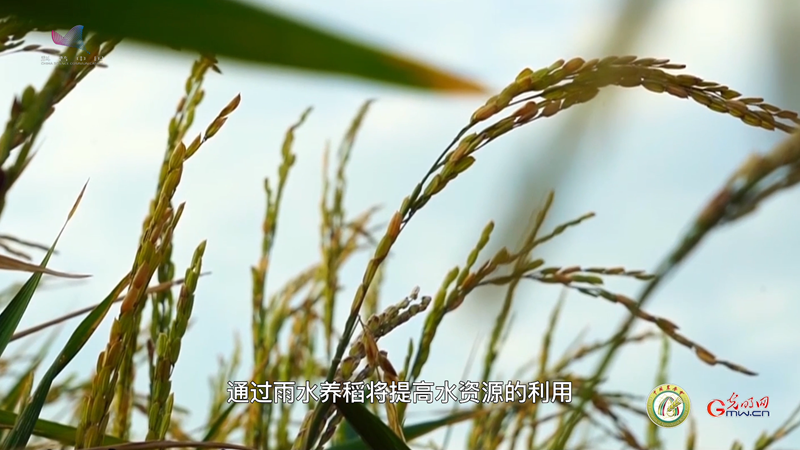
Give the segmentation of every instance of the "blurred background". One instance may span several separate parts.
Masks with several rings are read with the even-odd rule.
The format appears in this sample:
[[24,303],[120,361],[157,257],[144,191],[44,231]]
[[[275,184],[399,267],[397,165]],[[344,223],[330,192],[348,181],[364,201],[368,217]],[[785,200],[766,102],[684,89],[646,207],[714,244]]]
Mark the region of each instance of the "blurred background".
[[[376,98],[359,134],[349,170],[347,209],[352,215],[377,203],[384,206],[379,219],[386,220],[485,98],[441,96],[363,82],[253,66],[220,59],[223,75],[209,73],[205,83],[206,95],[188,137],[200,132],[239,91],[243,101],[221,132],[188,163],[176,199],[188,204],[176,234],[174,261],[182,274],[198,241],[209,239],[203,268],[214,273],[200,280],[193,318],[173,380],[176,402],[190,409],[189,428],[203,424],[210,395],[207,378],[217,372],[217,356],[230,353],[237,333],[246,343],[250,332],[250,265],[256,263],[264,208],[263,177],[275,175],[283,133],[308,105],[315,108],[296,136],[297,163],[289,177],[268,284],[274,289],[317,259],[321,158],[326,141],[336,146],[363,100]],[[400,239],[387,265],[382,308],[401,299],[417,285],[423,294],[434,294],[448,270],[464,261],[489,219],[498,225],[486,254],[504,245],[515,246],[550,188],[556,190],[555,203],[544,229],[593,211],[598,216],[541,248],[538,254],[550,265],[615,266],[652,271],[698,212],[749,152],[766,151],[786,135],[748,126],[694,103],[640,89],[608,88],[594,101],[517,130],[477,154],[478,163],[417,215]],[[388,2],[295,0],[268,2],[285,13],[435,64],[480,81],[498,92],[526,66],[536,70],[562,58],[631,54],[669,59],[687,65],[686,73],[713,80],[786,109],[800,110],[800,55],[797,51],[800,3],[789,0],[661,0],[592,0],[548,2],[454,0]],[[51,266],[60,270],[94,274],[86,283],[40,291],[21,325],[21,329],[98,302],[130,267],[148,203],[154,191],[171,117],[195,55],[124,42],[104,61],[110,68],[94,71],[60,106],[43,131],[38,157],[13,189],[0,232],[49,243],[87,177],[89,188]],[[718,355],[760,373],[754,378],[704,364],[684,347],[673,346],[668,381],[682,386],[690,396],[701,449],[728,448],[735,437],[751,446],[762,430],[777,429],[799,401],[800,284],[795,253],[800,246],[800,193],[795,190],[770,200],[758,213],[710,236],[653,299],[647,311],[678,323],[684,334]],[[483,290],[443,322],[432,349],[434,356],[420,378],[438,383],[464,379],[466,362],[475,346],[481,359],[501,300],[500,291]],[[539,340],[561,289],[523,283],[518,295],[512,331],[500,355],[498,379],[507,379],[538,352]],[[553,348],[559,354],[581,334],[589,342],[607,337],[627,315],[621,306],[569,292]],[[654,385],[660,344],[656,341],[627,348],[617,359],[605,389],[646,395]],[[0,105],[6,105],[28,85],[41,86],[52,71],[33,53],[0,57]],[[769,418],[712,418],[705,410],[709,401],[729,398],[734,391],[742,398],[769,396]],[[419,317],[380,342],[392,359],[403,360],[409,338],[418,336],[423,322]],[[368,258],[362,253],[343,270],[341,304],[347,306]],[[72,367],[92,367],[107,338],[111,321],[107,319]],[[415,422],[451,408],[438,404],[410,406],[408,422]],[[662,432],[668,449],[681,447],[690,427],[685,425]],[[621,280],[608,288],[635,298],[641,286]],[[466,426],[455,429],[449,448],[462,448]],[[44,336],[13,342],[11,352],[44,341]],[[774,448],[800,448],[800,435],[792,435]],[[27,41],[52,46],[48,33],[32,33]],[[25,280],[26,275],[3,273],[0,285]],[[630,418],[633,429],[645,430],[646,420]],[[479,378],[479,363],[465,377]],[[335,321],[341,328],[347,310],[342,310]],[[598,361],[587,360],[584,368],[591,371]],[[76,325],[69,321],[61,337]],[[597,448],[617,448],[611,441]]]

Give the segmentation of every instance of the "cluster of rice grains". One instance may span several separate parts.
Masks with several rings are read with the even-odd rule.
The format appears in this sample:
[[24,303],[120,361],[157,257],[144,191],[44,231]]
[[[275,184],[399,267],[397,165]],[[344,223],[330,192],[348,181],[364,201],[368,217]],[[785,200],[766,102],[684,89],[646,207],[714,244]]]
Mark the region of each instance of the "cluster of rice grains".
[[[380,265],[408,221],[452,180],[465,171],[475,162],[474,153],[485,145],[512,130],[541,118],[552,116],[574,105],[587,102],[594,98],[601,88],[609,86],[630,87],[640,86],[654,93],[665,93],[682,99],[690,98],[714,111],[728,114],[741,120],[748,125],[791,133],[800,125],[800,120],[795,112],[784,110],[755,97],[742,97],[740,93],[726,86],[690,75],[669,73],[685,67],[665,59],[612,56],[588,61],[578,58],[567,61],[560,60],[548,67],[537,71],[524,69],[511,84],[473,113],[469,125],[462,129],[395,213],[368,266],[352,304],[351,311],[340,344],[349,342],[357,315],[364,301],[365,293]],[[484,247],[492,228],[491,223],[484,232],[478,245],[473,251],[465,268],[451,270],[433,304],[433,309],[427,318],[414,362],[409,371],[404,371],[406,380],[414,380],[426,361],[431,340],[443,315],[457,307],[474,287],[487,284],[515,284],[515,279],[526,278],[548,283],[558,283],[595,297],[601,297],[624,306],[637,318],[654,323],[674,341],[693,349],[700,359],[709,364],[721,364],[733,370],[748,374],[754,373],[739,365],[718,359],[709,351],[678,333],[677,326],[668,320],[648,314],[632,298],[609,292],[599,287],[602,281],[597,275],[627,275],[656,285],[658,278],[640,271],[594,268],[583,270],[579,267],[538,269],[544,261],[529,259],[527,255],[542,239],[530,238],[527,247],[512,255],[504,249],[474,273],[470,271],[479,251]],[[306,418],[298,441],[308,440],[295,448],[311,448],[319,426],[330,416],[330,405],[320,404]],[[520,105],[514,112],[477,132],[467,134],[473,127],[498,115],[509,107]],[[513,263],[516,267],[512,276],[488,278],[497,267]],[[330,366],[338,376],[342,373],[339,364],[344,349],[340,346]],[[630,445],[634,441],[627,429],[619,428],[617,437]],[[628,340],[618,339],[609,345],[609,355]],[[504,328],[507,311],[506,304],[498,320],[498,329]],[[554,235],[589,216],[561,226]],[[399,404],[398,416],[402,418],[406,404]],[[492,360],[492,342],[487,360],[490,367]],[[332,433],[330,425],[324,437]],[[454,282],[456,286],[452,290],[447,287]],[[333,373],[329,372],[329,382],[333,379]]]
[[[340,382],[350,381],[357,382],[364,381],[380,369],[382,373],[381,380],[387,383],[399,381],[405,374],[398,374],[388,358],[387,352],[383,350],[378,350],[377,341],[418,314],[425,311],[431,303],[431,297],[427,296],[419,297],[419,288],[415,287],[413,291],[398,304],[389,306],[385,311],[377,315],[371,315],[363,326],[363,330],[349,349],[348,356],[344,358],[336,373],[335,381]],[[332,409],[328,416],[329,421],[317,447],[319,449],[332,438],[343,417]],[[395,411],[386,411],[389,418],[389,426],[402,438],[402,427]],[[367,362],[363,368],[356,373],[356,369],[366,357]],[[395,405],[387,402],[383,406],[388,410],[394,409]],[[395,419],[391,420],[394,415]]]
[[[202,100],[205,92],[200,88],[207,69],[216,70],[216,61],[211,57],[201,57],[193,66],[185,88],[185,96],[181,99],[169,127],[169,137],[155,196],[151,202],[149,214],[145,220],[139,248],[131,270],[132,278],[128,291],[122,303],[119,316],[113,323],[106,350],[100,353],[93,382],[87,395],[76,438],[76,447],[92,447],[101,444],[111,416],[112,401],[116,398],[113,427],[114,434],[125,439],[130,430],[131,410],[133,404],[134,356],[136,352],[142,314],[146,303],[146,290],[148,281],[159,271],[162,281],[174,277],[174,266],[171,261],[172,237],[183,211],[184,204],[173,207],[172,200],[182,176],[184,163],[192,157],[206,141],[216,134],[241,101],[238,95],[227,104],[202,134],[198,134],[188,147],[181,141],[192,123],[196,107]],[[149,361],[151,393],[147,407],[148,419],[148,440],[163,440],[170,426],[174,399],[171,389],[171,374],[180,353],[181,343],[192,312],[194,294],[206,244],[203,240],[196,249],[175,309],[164,310],[160,302],[171,303],[163,292],[153,294],[154,311],[149,344]]]
[[[587,102],[596,96],[600,89],[607,86],[634,87],[640,86],[652,92],[669,94],[681,98],[690,98],[714,111],[725,113],[741,119],[746,124],[772,130],[776,128],[788,132],[793,131],[800,122],[797,113],[785,110],[764,102],[762,98],[742,97],[740,93],[726,86],[694,76],[685,74],[673,75],[668,70],[683,69],[686,65],[670,63],[668,59],[640,58],[634,56],[610,57],[585,61],[581,58],[575,58],[568,61],[560,60],[546,68],[535,71],[524,69],[511,84],[498,95],[491,98],[472,115],[472,122],[477,123],[490,118],[510,105],[526,102],[511,117],[498,124],[491,134],[501,134],[507,128],[524,124],[541,117],[549,117],[576,104]],[[523,94],[530,94],[524,98],[516,99]]]

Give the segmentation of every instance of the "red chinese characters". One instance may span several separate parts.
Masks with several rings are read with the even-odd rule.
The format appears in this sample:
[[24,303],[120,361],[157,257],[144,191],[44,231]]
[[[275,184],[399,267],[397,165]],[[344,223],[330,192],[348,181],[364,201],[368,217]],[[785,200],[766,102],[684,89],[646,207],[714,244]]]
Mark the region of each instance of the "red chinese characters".
[[770,397],[766,396],[756,401],[754,396],[742,401],[737,401],[739,395],[733,392],[727,401],[727,407],[725,407],[725,402],[719,399],[712,400],[708,405],[707,410],[710,415],[714,417],[726,416],[733,417],[739,417],[743,416],[752,417],[767,417],[768,413],[767,409]]
[[738,396],[735,392],[734,392],[728,400],[729,405],[728,405],[727,409],[731,409],[738,410],[739,406],[737,402],[735,401]]
[[750,409],[754,408],[754,401],[753,397],[751,397],[747,400],[746,400],[739,405],[741,408],[745,409],[749,408]]

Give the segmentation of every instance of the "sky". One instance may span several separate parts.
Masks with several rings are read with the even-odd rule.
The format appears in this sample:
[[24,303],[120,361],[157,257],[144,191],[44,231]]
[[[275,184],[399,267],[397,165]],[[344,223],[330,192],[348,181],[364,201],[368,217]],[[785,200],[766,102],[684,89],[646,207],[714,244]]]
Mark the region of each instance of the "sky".
[[[173,379],[176,402],[191,410],[190,427],[203,424],[210,396],[207,379],[217,371],[217,356],[229,354],[236,334],[249,339],[250,267],[258,257],[264,203],[263,178],[276,173],[283,134],[308,105],[314,109],[295,137],[296,160],[284,198],[268,285],[276,287],[317,260],[321,156],[327,141],[336,146],[362,102],[375,98],[358,137],[348,175],[347,211],[353,215],[375,204],[383,205],[377,220],[385,222],[484,98],[437,95],[355,80],[261,67],[220,59],[223,75],[209,73],[205,83],[206,95],[187,139],[204,129],[231,98],[241,92],[242,102],[221,131],[187,163],[175,200],[187,204],[175,237],[174,261],[181,274],[200,240],[209,240],[202,268],[213,273],[199,282],[193,317]],[[0,230],[32,241],[51,242],[85,180],[90,180],[83,202],[61,241],[51,268],[94,275],[86,283],[38,292],[20,327],[24,328],[100,301],[131,265],[144,216],[155,187],[166,140],[168,121],[183,91],[194,55],[123,42],[105,61],[109,68],[95,70],[60,104],[41,134],[39,154],[11,192]],[[566,131],[577,143],[556,186],[555,205],[546,228],[593,211],[597,216],[540,249],[548,265],[616,266],[653,271],[714,192],[749,153],[769,151],[784,135],[751,127],[689,101],[636,89],[610,88],[594,101],[590,118],[579,128]],[[689,392],[700,449],[729,448],[735,438],[751,447],[761,432],[778,428],[800,400],[796,379],[800,280],[790,249],[800,246],[798,190],[775,196],[755,214],[711,235],[654,296],[646,310],[677,323],[683,333],[717,355],[759,372],[755,378],[704,364],[688,349],[672,345],[668,380]],[[604,56],[601,43],[615,28],[621,2],[604,0],[549,2],[452,0],[391,2],[294,0],[268,3],[280,11],[474,78],[499,91],[524,68],[541,69],[559,58]],[[417,215],[404,232],[387,264],[383,307],[401,300],[415,286],[433,296],[446,273],[464,261],[488,220],[509,230],[541,204],[544,191],[526,191],[533,177],[557,171],[559,146],[544,146],[565,131],[583,105],[520,129],[480,151],[475,165]],[[769,11],[780,2],[659,1],[639,40],[625,43],[633,55],[669,58],[688,65],[686,72],[726,84],[748,96],[760,96],[786,109],[800,110],[797,100],[779,90]],[[459,380],[474,344],[482,355],[502,298],[500,291],[486,291],[444,319],[422,378],[437,382]],[[513,327],[500,355],[497,378],[507,377],[533,357],[561,289],[524,283],[518,294]],[[623,307],[568,292],[553,351],[563,352],[581,332],[588,343],[608,336],[627,315]],[[627,348],[616,359],[605,389],[646,395],[654,386],[660,344],[656,341]],[[42,86],[52,67],[40,65],[39,54],[15,54],[0,58],[0,104],[9,104],[27,85]],[[769,396],[770,418],[713,418],[704,410],[711,400],[729,398],[734,391],[742,398]],[[418,317],[380,342],[394,360],[403,360],[408,339],[418,337],[424,318]],[[339,328],[364,268],[367,255],[359,255],[343,270]],[[109,317],[75,360],[74,367],[92,367],[109,334]],[[690,427],[684,425],[661,432],[667,449],[682,448]],[[642,285],[614,280],[607,287],[635,298]],[[410,407],[409,422],[430,418],[436,407]],[[775,449],[800,448],[800,434],[776,444]],[[457,427],[449,448],[462,448],[464,426]],[[2,273],[0,285],[25,280],[25,275]],[[50,45],[48,33],[35,33],[27,41]],[[591,359],[576,367],[588,374],[598,362]],[[644,430],[646,420],[630,418],[633,430]],[[21,350],[34,341],[12,343],[10,351]],[[78,323],[72,321],[62,331],[62,339]],[[479,376],[477,364],[466,378]],[[619,448],[608,441],[600,448]]]

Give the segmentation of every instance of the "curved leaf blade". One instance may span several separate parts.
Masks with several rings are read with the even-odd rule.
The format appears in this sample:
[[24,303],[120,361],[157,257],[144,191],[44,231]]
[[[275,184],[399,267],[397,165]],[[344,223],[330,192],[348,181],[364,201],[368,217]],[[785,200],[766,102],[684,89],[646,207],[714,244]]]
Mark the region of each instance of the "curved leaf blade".
[[[33,430],[33,435],[55,441],[67,446],[74,446],[77,431],[75,427],[70,426],[46,420],[39,419],[35,422]],[[9,428],[13,427],[17,420],[17,414],[4,410],[0,410],[0,428]],[[112,436],[106,435],[103,440],[104,445],[114,445],[126,443],[126,441]]]
[[72,207],[69,214],[57,236],[42,261],[39,267],[42,271],[35,271],[13,298],[0,315],[0,356],[4,352],[30,303],[31,300],[38,286],[44,271],[67,224],[74,214],[81,200],[86,188],[85,184]]
[[130,273],[123,278],[103,301],[83,320],[70,337],[64,347],[43,377],[30,401],[26,403],[11,431],[0,448],[7,450],[25,447],[34,431],[39,416],[46,402],[49,391],[55,379],[72,360],[83,347],[106,316],[113,303],[130,281]]
[[[446,416],[440,419],[433,420],[403,427],[403,432],[408,442],[442,428],[456,424],[473,418],[480,414],[485,414],[486,410],[471,410],[456,413]],[[369,447],[360,439],[356,438],[345,441],[340,444],[331,446],[328,450],[369,450]]]
[[293,19],[263,7],[258,8],[231,0],[138,0],[134,2],[111,2],[104,0],[8,0],[0,3],[0,13],[10,14],[53,25],[61,29],[70,29],[79,23],[87,29],[107,35],[177,48],[183,48],[246,61],[335,74],[347,75],[404,86],[442,91],[470,93],[482,93],[485,89],[476,83],[438,69],[335,34]]
[[359,403],[350,403],[340,398],[336,403],[336,407],[345,419],[361,438],[369,450],[411,450],[395,433],[363,404]]

